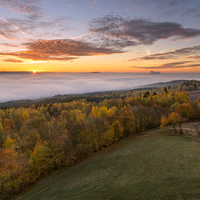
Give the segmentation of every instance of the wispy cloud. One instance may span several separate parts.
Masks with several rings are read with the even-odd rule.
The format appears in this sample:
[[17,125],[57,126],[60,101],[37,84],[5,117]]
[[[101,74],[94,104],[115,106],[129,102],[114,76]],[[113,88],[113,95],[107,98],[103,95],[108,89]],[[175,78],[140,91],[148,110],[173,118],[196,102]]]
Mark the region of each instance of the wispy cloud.
[[64,0],[68,3],[67,6],[69,7],[73,7],[82,8],[80,9],[84,8],[88,8],[92,9],[97,8],[98,1],[96,0],[72,0],[74,1],[68,0]]
[[55,17],[50,16],[43,19],[44,18],[31,19],[27,18],[23,19],[14,18],[16,19],[11,18],[9,19],[0,18],[0,36],[7,39],[8,40],[14,40],[22,38],[20,34],[22,34],[30,38],[46,38],[50,36],[53,37],[58,37],[58,35],[62,36],[61,35],[70,29],[70,24],[72,20],[72,18],[55,16]]
[[80,8],[82,7],[76,4],[69,4],[66,6],[71,7],[75,7],[73,6]]
[[20,32],[24,35],[27,35],[25,33],[16,26],[11,23],[5,19],[1,17],[0,16],[0,20],[2,20],[8,24],[12,27]]
[[4,6],[8,8],[9,9],[10,9],[15,12],[19,12],[25,14],[33,14],[35,15],[39,13],[40,7],[38,5],[42,3],[44,1],[37,0],[31,1],[33,0],[0,0],[0,6]]
[[6,43],[0,43],[1,46],[4,47],[19,47],[19,45],[12,44]]
[[130,4],[130,6],[135,6],[133,7],[144,9],[148,11],[152,6],[153,5],[154,10],[156,14],[153,15],[156,15],[158,17],[165,18],[169,18],[183,19],[189,16],[195,18],[200,16],[200,1],[194,0],[161,0],[163,1],[157,0],[153,0],[149,1],[145,0],[129,0]]
[[18,26],[11,25],[13,24],[9,22],[5,19],[1,17],[0,18],[0,37],[1,37],[7,40],[16,39],[16,35],[20,32],[17,30],[21,30],[20,29],[16,27]]
[[174,50],[174,51],[162,53],[155,54],[142,57],[134,58],[129,60],[129,61],[133,61],[152,60],[159,60],[176,59],[182,58],[195,59],[199,59],[200,57],[200,45],[196,45],[196,46],[184,48]]
[[191,61],[181,61],[183,62],[178,62],[166,63],[161,65],[155,66],[141,67],[135,66],[131,66],[131,68],[146,69],[172,69],[185,68],[200,67],[200,63],[195,63]]
[[149,49],[148,49],[145,51],[149,54],[147,55],[151,55],[151,53]]
[[9,58],[7,59],[6,59],[1,60],[5,62],[16,63],[23,63],[23,61],[21,60]]
[[0,7],[9,9],[15,12],[17,12],[22,15],[20,17],[14,17],[16,18],[10,17],[4,18],[0,17],[0,36],[5,39],[10,40],[18,40],[23,38],[19,33],[23,34],[24,36],[36,39],[44,39],[48,37],[54,38],[62,35],[71,28],[70,24],[73,20],[73,18],[64,16],[56,15],[49,15],[46,11],[43,6],[44,1],[37,0],[31,1],[33,0],[0,0]]
[[97,4],[97,0],[86,0],[90,3],[92,3]]

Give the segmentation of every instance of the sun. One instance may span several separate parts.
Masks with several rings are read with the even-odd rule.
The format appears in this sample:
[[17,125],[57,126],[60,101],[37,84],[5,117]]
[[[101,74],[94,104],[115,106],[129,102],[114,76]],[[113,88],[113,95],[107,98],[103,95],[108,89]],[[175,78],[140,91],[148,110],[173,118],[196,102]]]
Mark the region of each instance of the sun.
[[31,70],[29,71],[33,74],[37,74],[38,73],[43,72],[43,70]]

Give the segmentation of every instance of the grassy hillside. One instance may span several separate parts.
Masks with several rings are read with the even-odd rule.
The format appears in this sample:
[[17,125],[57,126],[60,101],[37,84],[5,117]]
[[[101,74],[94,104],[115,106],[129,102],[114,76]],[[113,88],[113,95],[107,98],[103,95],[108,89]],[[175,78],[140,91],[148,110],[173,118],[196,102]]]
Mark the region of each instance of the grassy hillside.
[[188,199],[200,199],[200,143],[197,134],[197,123],[188,123],[183,125],[185,136],[193,135],[193,137],[167,136],[170,132],[169,128],[147,131],[143,136],[136,138],[129,138],[118,143],[91,158],[84,162],[75,166],[68,170],[55,174],[51,177],[41,182],[25,195],[20,196],[17,200],[50,200],[65,199],[70,200],[83,199],[87,200],[92,199],[98,200],[103,199],[111,199],[115,200],[128,199]]

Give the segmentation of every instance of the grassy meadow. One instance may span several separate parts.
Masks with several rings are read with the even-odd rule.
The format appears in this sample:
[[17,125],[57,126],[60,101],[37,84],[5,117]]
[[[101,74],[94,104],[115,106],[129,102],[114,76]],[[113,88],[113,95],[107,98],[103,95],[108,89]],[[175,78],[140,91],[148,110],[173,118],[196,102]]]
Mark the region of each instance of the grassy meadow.
[[93,157],[89,158],[85,161],[67,170],[63,170],[54,174],[48,178],[40,182],[32,189],[27,193],[18,197],[17,200],[55,200],[59,199],[76,200],[80,199],[85,200],[93,199],[97,200],[110,199],[116,200],[127,199],[179,199],[200,199],[200,142],[198,137],[196,128],[198,123],[184,123],[183,128],[185,135],[184,137],[178,136],[172,136],[172,131],[168,126],[163,129],[156,129],[150,130],[135,138],[128,138],[106,149],[99,153],[94,154]]

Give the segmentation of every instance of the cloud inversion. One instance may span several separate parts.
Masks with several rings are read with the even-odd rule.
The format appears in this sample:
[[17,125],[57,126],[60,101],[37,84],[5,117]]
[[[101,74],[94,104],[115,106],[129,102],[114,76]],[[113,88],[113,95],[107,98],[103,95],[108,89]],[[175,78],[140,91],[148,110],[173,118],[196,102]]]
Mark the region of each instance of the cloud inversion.
[[12,100],[27,99],[36,99],[61,94],[72,94],[101,91],[117,90],[137,88],[139,86],[159,82],[182,79],[186,79],[188,80],[195,79],[199,80],[199,74],[162,74],[157,76],[155,75],[140,73],[142,74],[132,73],[96,73],[98,74],[90,73],[40,73],[36,74],[28,73],[11,73],[6,77],[4,73],[0,73],[0,84],[5,87],[0,87],[0,92],[1,96],[0,101],[1,102]]

